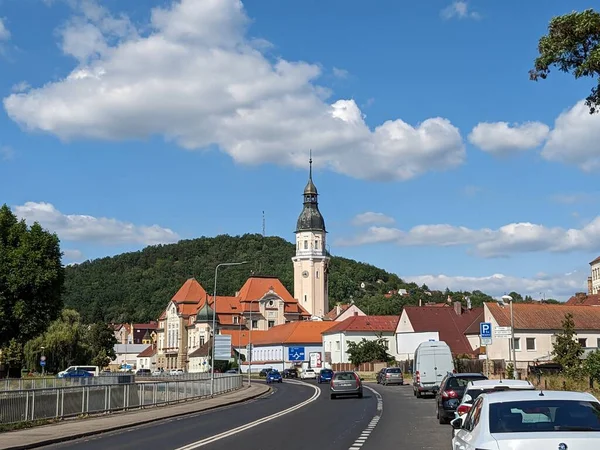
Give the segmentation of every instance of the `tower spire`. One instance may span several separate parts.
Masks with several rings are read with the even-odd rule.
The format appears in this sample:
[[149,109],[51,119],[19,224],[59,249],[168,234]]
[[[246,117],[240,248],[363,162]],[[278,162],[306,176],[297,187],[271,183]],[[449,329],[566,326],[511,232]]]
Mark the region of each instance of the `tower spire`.
[[312,149],[310,149],[309,152],[309,179],[312,180]]

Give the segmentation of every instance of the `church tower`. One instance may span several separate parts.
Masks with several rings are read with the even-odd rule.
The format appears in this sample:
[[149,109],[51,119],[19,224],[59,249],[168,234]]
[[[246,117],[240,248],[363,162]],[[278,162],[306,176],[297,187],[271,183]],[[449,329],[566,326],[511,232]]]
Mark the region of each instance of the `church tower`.
[[296,255],[292,259],[294,267],[294,296],[302,307],[306,309],[313,317],[322,317],[329,312],[328,289],[328,272],[329,258],[326,251],[326,234],[325,223],[318,207],[318,193],[312,179],[312,156],[309,160],[309,179],[303,194],[303,208],[297,222],[296,233]]

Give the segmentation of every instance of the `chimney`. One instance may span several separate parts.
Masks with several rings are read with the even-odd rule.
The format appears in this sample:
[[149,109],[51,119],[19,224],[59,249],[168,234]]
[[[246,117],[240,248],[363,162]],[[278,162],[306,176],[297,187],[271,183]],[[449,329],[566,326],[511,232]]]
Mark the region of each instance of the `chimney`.
[[419,298],[419,307],[423,306],[422,305],[422,300],[423,299]]
[[454,310],[456,314],[460,316],[462,313],[462,305],[460,301],[455,301],[454,304]]
[[339,316],[341,313],[341,305],[338,303],[337,302],[336,309],[336,316]]
[[593,293],[592,277],[590,275],[587,280],[588,291],[588,295],[592,295]]

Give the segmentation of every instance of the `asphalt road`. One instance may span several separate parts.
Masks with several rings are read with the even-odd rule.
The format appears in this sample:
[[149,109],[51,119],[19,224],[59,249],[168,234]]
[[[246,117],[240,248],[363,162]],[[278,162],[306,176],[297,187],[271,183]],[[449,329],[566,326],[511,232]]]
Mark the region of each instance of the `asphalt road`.
[[402,448],[416,450],[448,450],[451,446],[451,430],[450,425],[440,425],[436,417],[435,399],[431,397],[419,399],[413,396],[412,387],[408,385],[400,386],[384,386],[369,384],[383,396],[383,413],[379,422],[360,450],[377,450]]
[[203,413],[163,421],[130,429],[63,443],[45,448],[49,449],[124,450],[139,450],[144,447],[168,450],[192,450],[196,448],[220,450],[239,448],[247,450],[303,450],[310,448],[333,450],[346,450],[360,447],[361,450],[376,450],[396,448],[447,450],[450,446],[450,425],[439,425],[435,417],[435,404],[433,398],[418,399],[414,397],[410,386],[381,386],[370,383],[364,383],[379,392],[383,401],[383,413],[377,423],[377,396],[366,388],[363,399],[351,398],[329,399],[329,386],[308,382],[320,389],[320,395],[313,401],[289,413],[212,442],[205,440],[279,412],[310,399],[315,393],[313,387],[286,383],[274,385],[274,391],[271,395],[245,403]]

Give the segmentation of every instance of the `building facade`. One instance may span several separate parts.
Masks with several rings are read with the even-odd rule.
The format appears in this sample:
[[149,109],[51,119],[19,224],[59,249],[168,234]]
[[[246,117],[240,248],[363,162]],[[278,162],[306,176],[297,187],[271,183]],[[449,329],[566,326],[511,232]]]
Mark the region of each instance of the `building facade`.
[[328,286],[328,276],[329,258],[326,247],[326,229],[324,219],[318,208],[318,191],[312,180],[312,159],[310,159],[309,179],[303,193],[303,209],[298,219],[295,233],[296,237],[296,254],[292,259],[294,267],[294,297],[299,301],[300,305],[313,316],[323,318],[329,311]]
[[600,294],[600,256],[594,260],[595,261],[590,262],[591,272],[590,278],[588,280],[588,294]]

